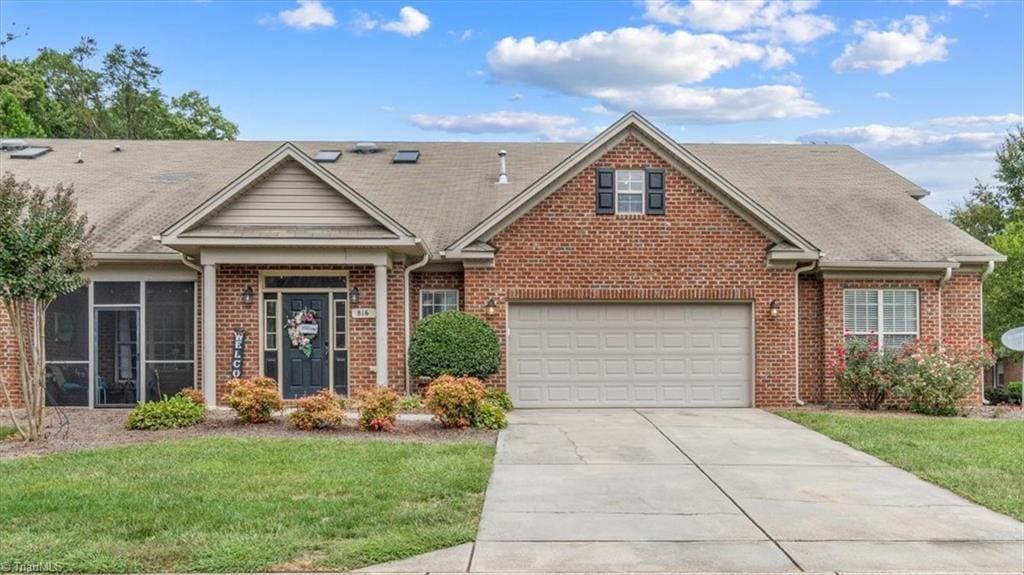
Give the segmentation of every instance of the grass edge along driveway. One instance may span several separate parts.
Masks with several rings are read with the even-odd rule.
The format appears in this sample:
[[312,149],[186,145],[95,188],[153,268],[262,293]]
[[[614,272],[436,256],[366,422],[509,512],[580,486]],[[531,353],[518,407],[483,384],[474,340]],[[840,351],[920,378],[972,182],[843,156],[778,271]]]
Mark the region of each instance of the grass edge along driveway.
[[50,563],[65,571],[87,572],[186,571],[231,572],[279,570],[343,570],[402,558],[474,540],[493,459],[494,447],[478,443],[404,443],[385,441],[343,441],[328,439],[264,439],[206,438],[90,450],[0,461],[0,572],[5,565]]
[[878,458],[995,511],[1024,521],[1024,420],[1000,420],[933,417],[909,415],[799,411],[777,411],[779,415]]

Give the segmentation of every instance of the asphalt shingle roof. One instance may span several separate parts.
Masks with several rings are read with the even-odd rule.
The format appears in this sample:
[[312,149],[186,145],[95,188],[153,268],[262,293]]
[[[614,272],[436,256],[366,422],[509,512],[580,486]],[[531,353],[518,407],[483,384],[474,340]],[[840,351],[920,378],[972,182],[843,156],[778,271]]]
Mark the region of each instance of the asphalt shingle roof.
[[[863,154],[847,146],[786,145],[683,144],[693,154],[824,252],[825,261],[941,261],[953,256],[986,256],[996,254],[912,198],[921,188]],[[31,139],[31,145],[51,146],[54,151],[32,160],[10,159],[7,153],[0,154],[0,170],[45,186],[73,182],[80,207],[97,226],[98,252],[163,253],[171,251],[153,238],[282,144],[270,141],[126,141],[116,153],[113,141]],[[353,142],[292,142],[311,157],[320,149],[342,149],[343,155],[337,162],[320,164],[425,241],[433,252],[441,251],[576,150],[581,144],[541,143],[379,142],[377,154],[357,154]],[[508,150],[509,185],[496,185],[498,165],[497,151]],[[392,158],[398,149],[420,149],[420,160],[414,164],[392,164]]]

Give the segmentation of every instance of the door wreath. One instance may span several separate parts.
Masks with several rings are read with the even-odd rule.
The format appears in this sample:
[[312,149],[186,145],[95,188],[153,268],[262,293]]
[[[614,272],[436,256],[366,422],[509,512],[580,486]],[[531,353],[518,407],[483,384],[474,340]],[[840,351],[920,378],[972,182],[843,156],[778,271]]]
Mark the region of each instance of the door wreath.
[[308,308],[295,312],[286,322],[287,333],[292,347],[299,348],[308,359],[312,352],[312,340],[317,337],[319,329],[319,319],[316,311]]

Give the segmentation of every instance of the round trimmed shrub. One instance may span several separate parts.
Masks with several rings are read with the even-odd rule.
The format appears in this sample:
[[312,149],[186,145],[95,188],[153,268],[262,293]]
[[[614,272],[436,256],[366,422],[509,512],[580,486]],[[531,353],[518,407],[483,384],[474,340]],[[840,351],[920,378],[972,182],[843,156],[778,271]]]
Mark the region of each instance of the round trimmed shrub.
[[462,312],[453,310],[430,315],[417,324],[411,336],[409,354],[410,371],[413,375],[434,378],[443,375],[468,376],[484,379],[497,372],[500,366],[500,349],[497,336],[489,324],[481,318]]
[[289,419],[296,428],[304,430],[327,429],[335,429],[341,426],[346,416],[344,399],[339,396],[331,390],[325,389],[316,394],[301,398],[297,402],[296,409],[290,414]]
[[227,402],[243,422],[257,424],[271,421],[273,412],[283,409],[283,400],[276,381],[268,377],[257,377],[252,379],[234,379],[228,382]]

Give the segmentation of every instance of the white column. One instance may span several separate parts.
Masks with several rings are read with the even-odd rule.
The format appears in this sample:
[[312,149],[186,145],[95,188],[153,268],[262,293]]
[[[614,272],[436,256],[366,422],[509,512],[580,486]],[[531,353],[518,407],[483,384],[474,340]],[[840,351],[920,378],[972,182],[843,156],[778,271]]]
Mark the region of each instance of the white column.
[[203,264],[203,289],[202,324],[203,351],[202,364],[202,377],[204,398],[208,408],[216,407],[216,264]]
[[376,318],[376,378],[377,384],[383,386],[388,384],[388,331],[387,308],[387,265],[375,265],[375,296]]

